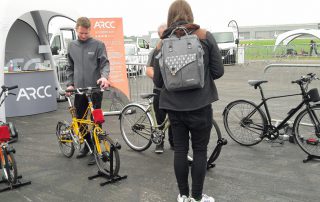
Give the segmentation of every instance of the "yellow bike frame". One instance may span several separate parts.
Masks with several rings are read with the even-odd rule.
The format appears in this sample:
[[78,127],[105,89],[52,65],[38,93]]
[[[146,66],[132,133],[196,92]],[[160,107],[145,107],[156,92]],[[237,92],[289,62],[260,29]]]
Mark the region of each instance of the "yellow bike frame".
[[[102,154],[101,148],[99,143],[99,139],[97,134],[102,133],[103,131],[99,124],[97,124],[90,118],[89,114],[91,114],[93,110],[93,105],[91,99],[88,99],[88,106],[82,118],[80,119],[76,117],[76,109],[72,104],[69,97],[67,97],[70,106],[69,107],[69,111],[72,117],[72,121],[69,129],[74,132],[76,136],[78,136],[80,144],[84,143],[84,138],[93,128],[93,137],[96,148],[98,154]],[[60,139],[61,142],[71,143],[74,141],[72,140]],[[110,151],[110,146],[105,143],[104,142],[106,150]]]

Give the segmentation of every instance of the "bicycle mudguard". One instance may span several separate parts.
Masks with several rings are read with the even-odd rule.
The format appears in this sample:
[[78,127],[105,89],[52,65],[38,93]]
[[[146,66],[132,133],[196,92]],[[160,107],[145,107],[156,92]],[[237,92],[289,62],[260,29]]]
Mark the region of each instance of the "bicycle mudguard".
[[234,104],[236,102],[242,101],[250,103],[256,107],[258,106],[253,102],[248,100],[240,99],[242,100],[235,100],[231,102],[225,107],[223,112],[222,115],[224,116],[226,112],[226,111],[229,107],[230,106]]

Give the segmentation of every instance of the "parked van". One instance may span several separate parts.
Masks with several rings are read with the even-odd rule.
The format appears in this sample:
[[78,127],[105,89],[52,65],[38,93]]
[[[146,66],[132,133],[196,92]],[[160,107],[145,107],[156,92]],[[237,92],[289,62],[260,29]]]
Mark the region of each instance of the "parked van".
[[55,31],[52,35],[50,39],[50,46],[53,58],[55,62],[57,70],[58,78],[59,82],[62,83],[66,80],[66,71],[67,57],[66,59],[68,45],[72,40],[76,40],[77,36],[74,28],[72,27],[61,27]]
[[150,39],[150,46],[151,48],[155,48],[158,43],[160,40],[159,36],[157,32],[155,32],[151,34]]
[[233,29],[228,27],[228,28],[221,30],[212,32],[213,35],[217,43],[221,53],[224,65],[225,64],[235,64],[236,62],[237,47],[239,42],[239,39],[237,38],[237,34],[235,33]]
[[75,32],[74,28],[70,27],[61,27],[54,33],[53,34],[50,40],[50,45],[52,54],[54,58],[66,57],[68,45],[72,40],[76,40],[77,38],[76,32]]

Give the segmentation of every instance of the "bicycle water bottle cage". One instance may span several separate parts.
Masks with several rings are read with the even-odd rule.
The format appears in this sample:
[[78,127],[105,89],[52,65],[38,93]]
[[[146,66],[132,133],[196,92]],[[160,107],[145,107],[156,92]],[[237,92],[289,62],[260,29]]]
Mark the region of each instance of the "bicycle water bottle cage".
[[92,112],[93,118],[95,123],[97,124],[101,124],[105,122],[105,121],[102,109],[94,109]]
[[269,81],[263,80],[248,80],[248,84],[252,86],[254,86],[254,87],[256,90],[258,86],[263,83],[267,83]]

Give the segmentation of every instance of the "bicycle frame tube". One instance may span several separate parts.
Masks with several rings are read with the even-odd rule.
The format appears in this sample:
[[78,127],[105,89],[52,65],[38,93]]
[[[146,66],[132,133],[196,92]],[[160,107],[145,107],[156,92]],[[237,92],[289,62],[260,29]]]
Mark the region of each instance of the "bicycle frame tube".
[[[70,112],[72,116],[72,120],[71,127],[72,127],[74,132],[79,138],[80,143],[82,143],[84,142],[84,138],[87,134],[88,133],[82,134],[81,130],[80,132],[80,127],[83,123],[83,125],[87,125],[89,127],[95,125],[88,115],[89,111],[91,112],[93,109],[93,105],[90,96],[88,96],[88,106],[82,118],[80,119],[75,116],[75,112],[74,114],[71,110],[74,110],[74,107],[69,97],[67,97],[69,105]],[[90,128],[87,128],[88,131],[90,131]],[[86,117],[88,118],[85,118]]]
[[[93,132],[93,136],[95,143],[96,149],[98,154],[101,154],[102,153],[99,141],[99,138],[97,134],[100,132],[102,132],[102,129],[97,125],[99,124],[95,124]],[[109,145],[105,144],[105,143],[104,141],[104,145],[108,150],[109,152],[110,150],[110,149]]]
[[149,104],[146,110],[146,113],[150,113],[152,120],[154,128],[159,128],[159,125],[158,125],[154,109],[154,106],[152,102],[150,101],[149,100]]
[[150,113],[152,118],[152,120],[154,124],[154,128],[157,128],[158,129],[163,127],[162,131],[166,131],[170,125],[169,120],[167,114],[164,121],[159,125],[157,121],[157,118],[156,117],[153,103],[151,102],[147,108],[147,110],[146,111]]
[[[261,86],[259,86],[260,92],[262,98],[262,102],[256,107],[259,108],[263,105],[266,112],[267,117],[268,125],[272,125],[271,120],[271,116],[268,108],[267,101],[272,99],[283,98],[288,97],[301,95],[303,96],[303,100],[297,107],[293,109],[288,112],[288,116],[276,127],[277,130],[281,129],[286,123],[295,113],[301,109],[304,104],[306,104],[308,107],[307,100],[306,102],[304,98],[305,96],[305,91],[301,87],[302,93],[294,94],[283,95],[279,96],[275,96],[267,98],[264,97],[263,91]],[[251,112],[254,113],[255,111]]]
[[1,165],[5,165],[3,164],[4,162],[4,158],[2,150],[3,150],[3,148],[1,145],[0,152],[0,157]]
[[[1,160],[2,162],[2,166],[6,166],[4,167],[2,168],[6,170],[6,172],[9,170],[9,164],[8,151],[7,151],[5,146],[1,146],[1,152],[2,156]],[[10,174],[11,173],[6,173],[8,176],[5,177],[9,178],[8,177]]]

